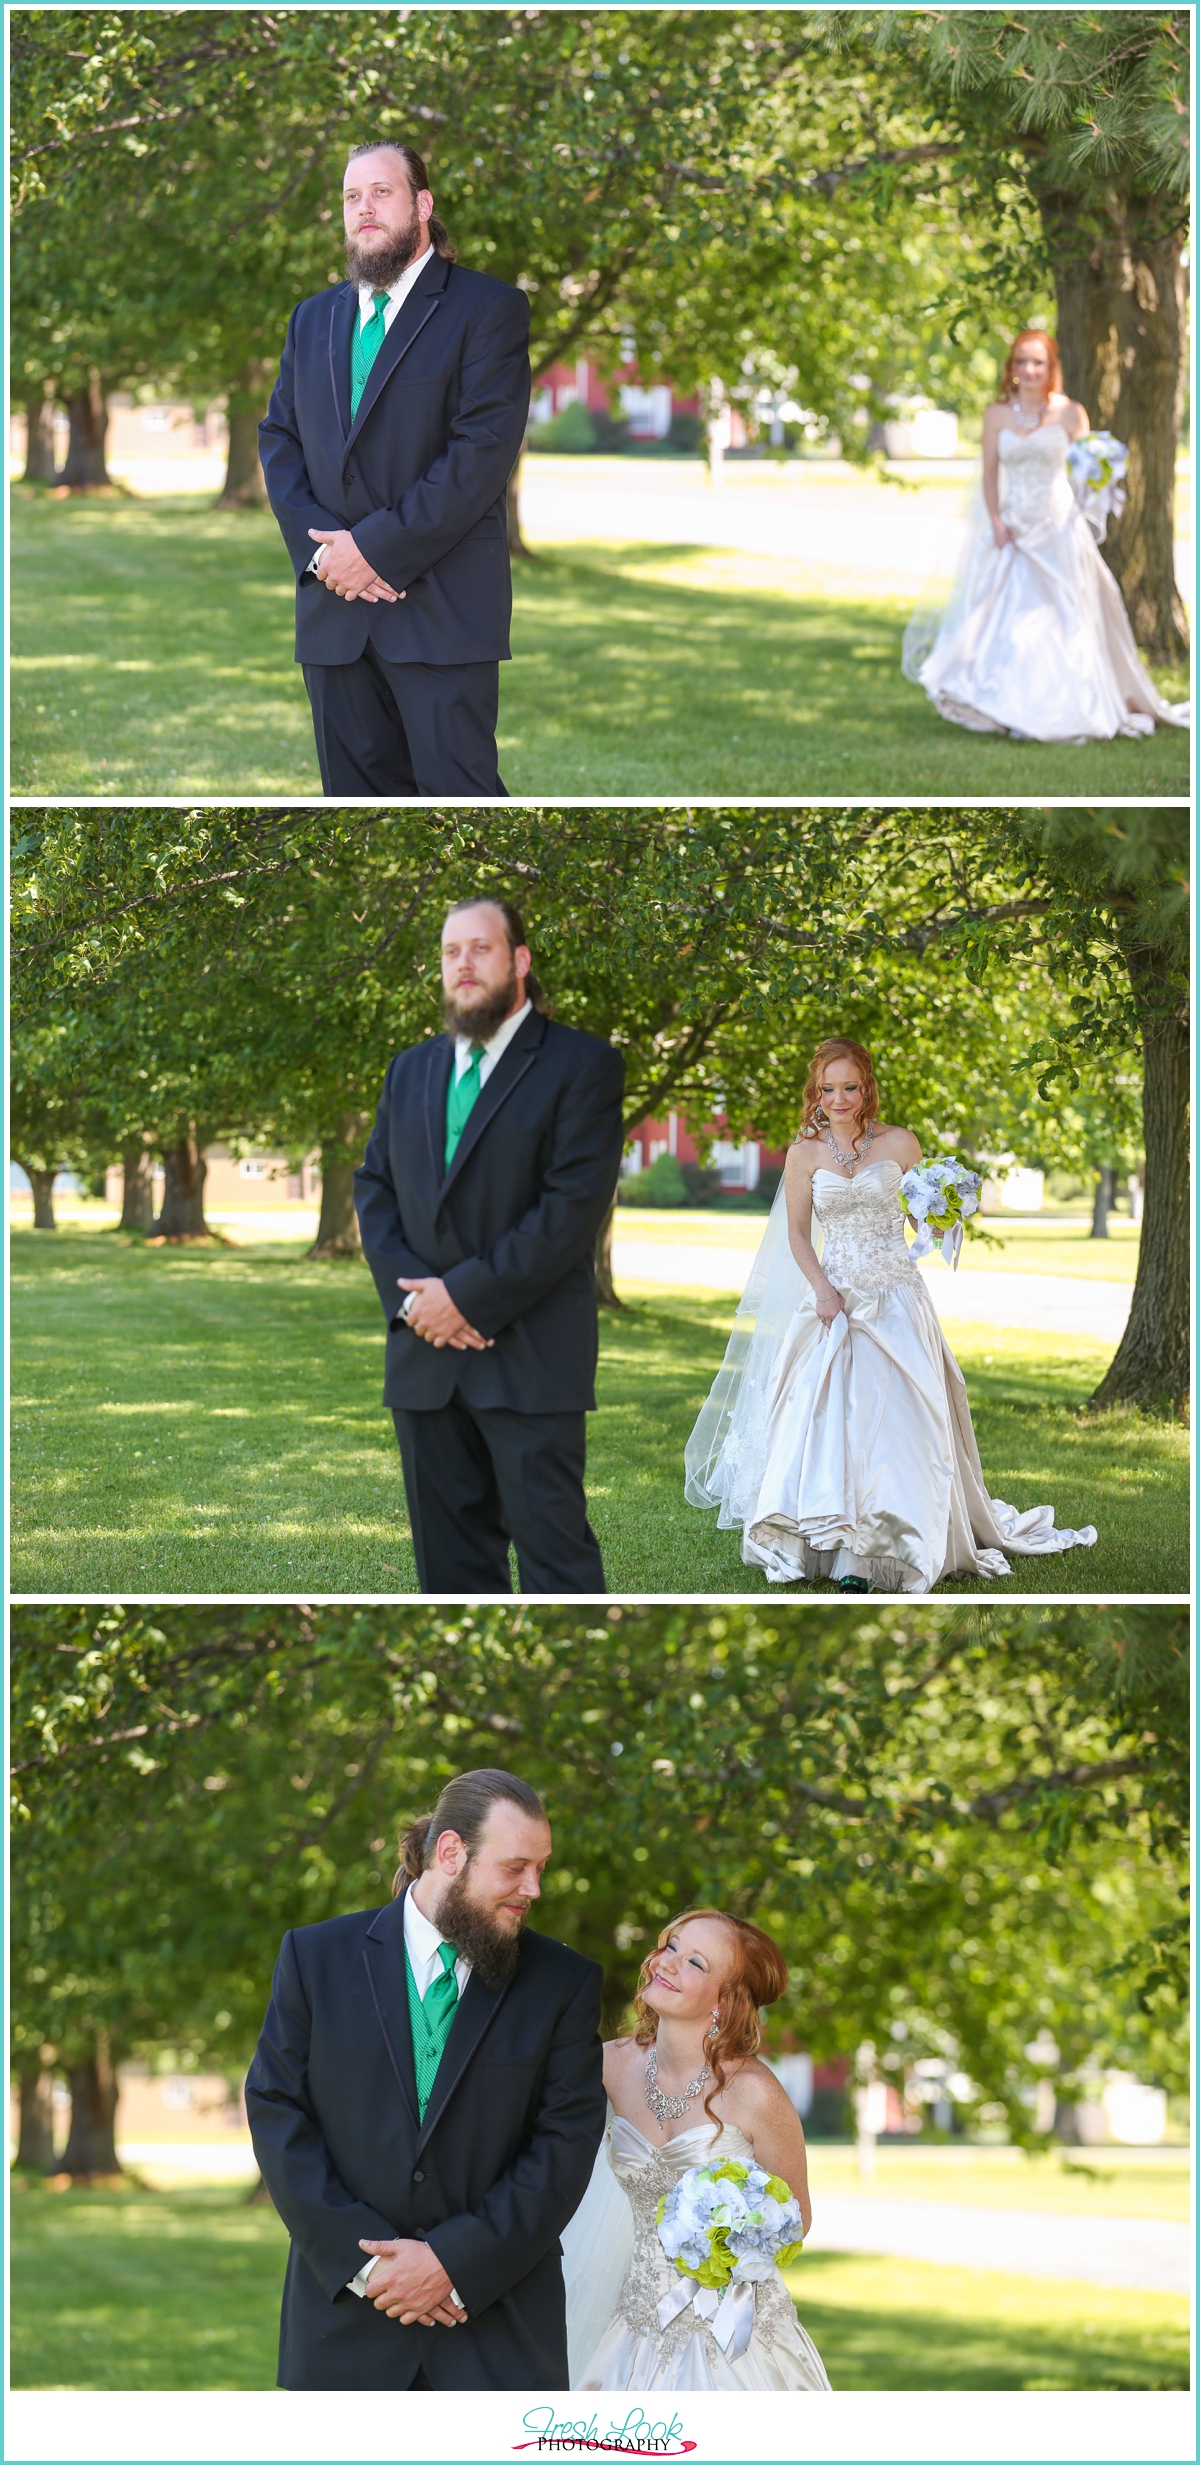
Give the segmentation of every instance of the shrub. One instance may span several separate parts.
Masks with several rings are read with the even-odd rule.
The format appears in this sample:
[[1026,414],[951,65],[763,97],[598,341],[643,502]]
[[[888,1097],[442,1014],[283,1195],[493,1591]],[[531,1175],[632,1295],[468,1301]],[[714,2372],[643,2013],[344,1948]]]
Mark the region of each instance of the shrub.
[[537,452],[573,453],[590,453],[597,450],[597,430],[591,415],[581,403],[575,401],[550,419],[533,426],[528,435],[528,449]]
[[665,1153],[649,1168],[621,1182],[619,1195],[623,1203],[635,1205],[665,1208],[685,1207],[692,1203],[683,1171],[677,1159]]

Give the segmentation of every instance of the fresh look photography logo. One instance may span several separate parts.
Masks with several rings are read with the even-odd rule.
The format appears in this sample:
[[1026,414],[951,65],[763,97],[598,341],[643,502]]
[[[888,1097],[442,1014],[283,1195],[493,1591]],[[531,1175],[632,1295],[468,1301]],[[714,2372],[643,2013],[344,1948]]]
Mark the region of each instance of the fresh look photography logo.
[[669,2418],[651,2419],[637,2406],[620,2421],[612,2421],[602,2428],[596,2415],[578,2420],[557,2419],[552,2406],[538,2407],[524,2414],[522,2427],[529,2436],[514,2445],[514,2452],[590,2452],[649,2458],[678,2458],[695,2452],[698,2442],[684,2436],[681,2418],[673,2412]]

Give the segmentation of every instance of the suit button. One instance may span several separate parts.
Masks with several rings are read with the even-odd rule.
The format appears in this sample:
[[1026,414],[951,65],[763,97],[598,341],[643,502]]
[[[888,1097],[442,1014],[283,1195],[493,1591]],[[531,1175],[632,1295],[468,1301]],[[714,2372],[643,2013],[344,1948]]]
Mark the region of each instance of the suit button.
[[412,2178],[415,2183],[422,2183],[425,2178],[423,2171],[415,2168]]

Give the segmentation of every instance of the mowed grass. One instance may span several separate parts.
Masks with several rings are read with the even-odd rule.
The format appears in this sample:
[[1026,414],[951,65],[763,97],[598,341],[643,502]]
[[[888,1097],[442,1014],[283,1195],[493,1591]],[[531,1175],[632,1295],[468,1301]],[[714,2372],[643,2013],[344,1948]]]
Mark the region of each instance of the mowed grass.
[[[1135,1280],[1141,1231],[1127,1219],[1110,1221],[1108,1240],[1091,1240],[1089,1224],[1077,1220],[1012,1222],[990,1216],[968,1231],[956,1276],[955,1288],[969,1298],[971,1273],[1024,1273],[1129,1284]],[[651,1243],[656,1247],[729,1248],[754,1254],[766,1229],[766,1213],[728,1209],[662,1209],[622,1205],[614,1220],[616,1244]],[[931,1271],[940,1281],[944,1267],[935,1259]],[[965,1302],[962,1315],[970,1317]]]
[[[1161,728],[1153,738],[1082,747],[1018,744],[949,727],[899,671],[905,609],[897,602],[801,597],[783,588],[737,586],[746,561],[704,549],[635,545],[558,546],[515,568],[514,661],[502,669],[499,741],[505,784],[515,797],[973,795],[988,798],[1186,795],[1190,773],[1187,732]],[[219,513],[194,498],[64,500],[17,488],[12,511],[12,787],[17,796],[319,796],[320,786],[302,677],[293,663],[293,578],[277,529],[268,513]],[[1181,697],[1185,679],[1165,677],[1164,689]]]
[[[278,2308],[288,2239],[273,2209],[247,2206],[243,2194],[221,2187],[149,2195],[132,2187],[126,2191],[75,2191],[53,2196],[40,2187],[22,2188],[12,2202],[12,2385],[24,2389],[168,2390],[270,2388],[275,2384]],[[800,2315],[821,2352],[835,2389],[1179,2389],[1188,2386],[1187,2302],[1183,2299],[882,2259],[809,2253],[788,2280]]]
[[[384,1328],[365,1269],[308,1264],[292,1244],[151,1249],[110,1231],[13,1234],[12,1585],[20,1593],[394,1594],[417,1589],[391,1417],[381,1409]],[[1108,1359],[1104,1346],[970,1326],[948,1330],[968,1380],[986,1476],[993,1493],[1022,1509],[1050,1500],[1061,1524],[1098,1526],[1097,1547],[1060,1557],[1016,1561],[1004,1592],[1185,1592],[1188,1583],[1187,1433],[1131,1413],[1080,1417]],[[683,1446],[723,1353],[734,1307],[728,1295],[650,1291],[601,1319],[600,1411],[589,1420],[589,1500],[613,1593],[756,1593],[769,1587],[740,1561],[738,1539],[684,1501]],[[944,1589],[990,1591],[995,1585],[957,1576]]]
[[1018,2148],[955,2144],[925,2148],[919,2143],[877,2145],[873,2183],[864,2187],[852,2144],[817,2142],[810,2144],[809,2169],[814,2202],[819,2210],[824,2195],[947,2202],[968,2206],[1101,2218],[1142,2218],[1187,2223],[1191,2215],[1190,2151],[1185,2146],[1147,2153],[1133,2147],[1103,2147],[1066,2152],[1061,2147],[1029,2153]]
[[819,2349],[834,2390],[1181,2390],[1189,2386],[1189,2307],[1186,2297],[1029,2278],[913,2260],[810,2252],[787,2279],[801,2319]]

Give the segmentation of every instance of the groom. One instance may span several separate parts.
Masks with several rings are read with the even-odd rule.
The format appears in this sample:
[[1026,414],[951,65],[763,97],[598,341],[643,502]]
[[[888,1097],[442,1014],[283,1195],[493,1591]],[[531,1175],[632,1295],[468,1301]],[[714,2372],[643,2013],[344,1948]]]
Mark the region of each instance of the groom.
[[300,303],[290,319],[276,386],[258,437],[267,491],[296,572],[296,655],[309,693],[324,793],[349,797],[505,796],[497,765],[498,662],[509,657],[511,595],[505,490],[523,439],[530,394],[528,298],[514,287],[463,267],[434,209],[425,166],[413,148],[387,140],[354,149],[342,189],[348,280]]
[[505,1771],[484,1769],[460,1775],[404,1837],[392,1905],[288,1931],[281,1949],[262,2035],[246,2084],[247,2114],[262,2175],[291,2238],[282,2305],[278,2385],[303,2390],[566,2389],[569,2377],[559,2236],[585,2193],[604,2125],[599,1967],[555,1940],[525,1931],[552,1845],[544,1807],[531,1786]]
[[397,1055],[389,1066],[374,1129],[354,1184],[362,1241],[388,1324],[384,1401],[394,1412],[421,1591],[433,1594],[510,1594],[509,1542],[515,1543],[522,1593],[597,1595],[606,1589],[599,1548],[588,1521],[584,1489],[587,1412],[594,1409],[598,1330],[593,1265],[595,1241],[612,1201],[622,1152],[624,1063],[610,1046],[549,1017],[518,912],[505,901],[483,894],[452,907],[443,926],[441,956],[445,1033]]

